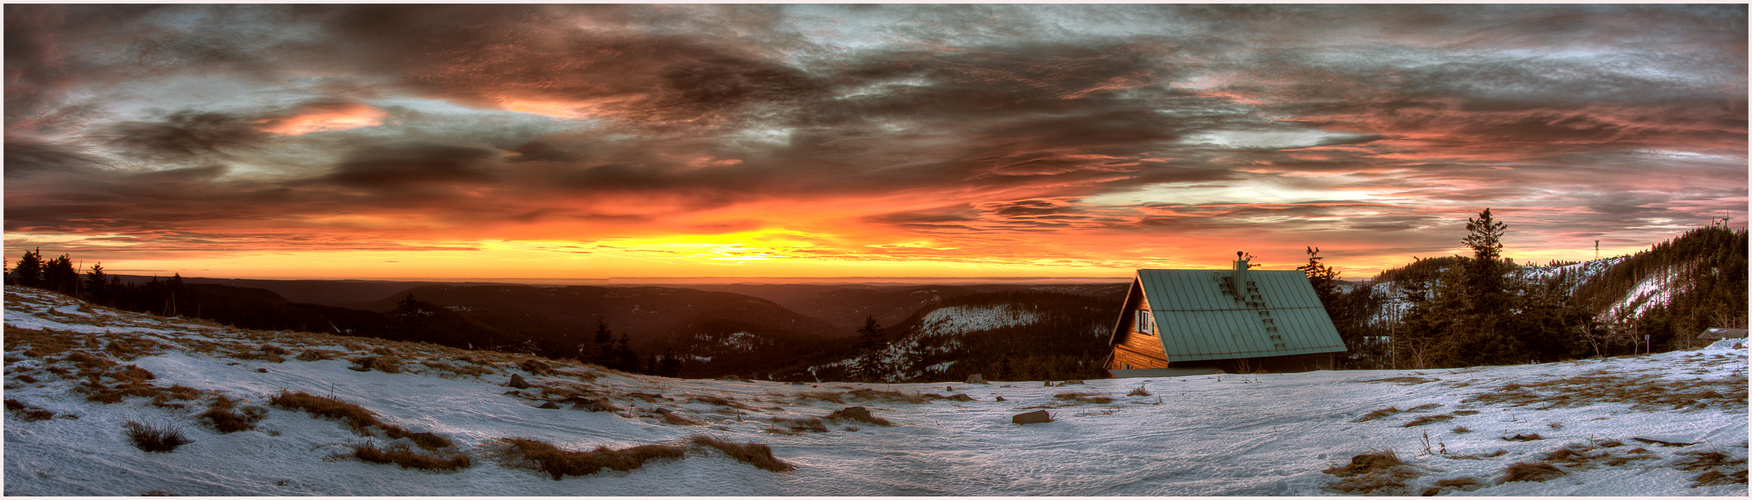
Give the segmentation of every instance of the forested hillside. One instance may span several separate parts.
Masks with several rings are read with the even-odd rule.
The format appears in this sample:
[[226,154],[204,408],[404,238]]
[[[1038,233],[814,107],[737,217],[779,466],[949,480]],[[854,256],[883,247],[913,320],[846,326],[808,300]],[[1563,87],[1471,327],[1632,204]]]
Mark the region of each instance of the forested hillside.
[[1697,228],[1634,255],[1581,263],[1551,263],[1545,266],[1519,265],[1501,257],[1500,237],[1508,224],[1490,218],[1488,210],[1475,220],[1466,241],[1475,254],[1422,259],[1381,273],[1366,283],[1337,287],[1323,298],[1351,351],[1350,368],[1420,368],[1522,363],[1691,348],[1701,344],[1696,335],[1710,327],[1745,327],[1747,320],[1747,231],[1714,226]]

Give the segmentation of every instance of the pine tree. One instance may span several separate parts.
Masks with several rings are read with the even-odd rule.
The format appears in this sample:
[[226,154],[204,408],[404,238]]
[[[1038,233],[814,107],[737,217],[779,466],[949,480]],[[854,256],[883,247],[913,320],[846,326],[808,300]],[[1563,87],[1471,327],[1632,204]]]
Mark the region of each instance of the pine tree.
[[16,280],[16,284],[23,286],[36,287],[42,286],[43,282],[44,263],[39,248],[34,251],[25,251],[12,273]]
[[92,268],[88,271],[86,282],[84,288],[84,293],[87,299],[95,303],[104,304],[108,303],[109,293],[109,282],[108,278],[104,272],[100,262],[94,264]]
[[44,267],[43,287],[52,290],[65,294],[74,294],[79,280],[78,274],[68,254],[62,254],[57,258],[47,261]]

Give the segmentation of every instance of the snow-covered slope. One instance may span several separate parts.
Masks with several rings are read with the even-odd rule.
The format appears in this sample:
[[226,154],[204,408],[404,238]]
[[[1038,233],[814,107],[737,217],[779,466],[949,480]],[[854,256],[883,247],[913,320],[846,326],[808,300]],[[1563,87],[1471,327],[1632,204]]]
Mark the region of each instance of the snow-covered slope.
[[[4,494],[14,495],[530,495],[1307,495],[1336,493],[1342,478],[1323,472],[1367,451],[1392,450],[1408,463],[1393,494],[1460,493],[1472,487],[1437,487],[1473,477],[1480,495],[1747,495],[1747,354],[1743,346],[1552,364],[1432,371],[1351,371],[1089,381],[1085,384],[817,384],[672,379],[627,375],[550,359],[552,371],[523,357],[426,345],[297,333],[255,332],[87,307],[62,295],[7,288],[5,306]],[[772,473],[703,447],[632,469],[553,479],[510,460],[502,438],[532,438],[574,451],[681,442],[698,434],[736,443],[761,442],[796,470]],[[471,466],[454,472],[429,472],[347,458],[353,445],[390,439],[357,435],[340,422],[268,404],[280,391],[300,391],[362,405],[385,423],[450,439]],[[252,430],[221,434],[198,419],[219,394],[267,411]],[[166,454],[135,449],[123,429],[127,420],[182,428],[191,442]],[[122,396],[105,404],[89,382],[119,388],[131,365],[154,375],[134,388],[188,399]],[[829,419],[814,432],[793,424],[861,405],[893,426]],[[1565,475],[1542,481],[1505,481],[1507,468],[1522,463],[1548,462]],[[357,371],[353,358],[398,357],[399,372]],[[1009,417],[1038,408],[1051,412],[1053,422],[1016,426]],[[585,399],[609,405],[608,412],[566,408]],[[538,386],[520,391],[505,386],[513,374]],[[329,350],[334,358],[301,362],[300,353]],[[1698,478],[1727,477],[1726,483],[1693,487]],[[1582,454],[1568,459],[1544,458],[1565,448]]]

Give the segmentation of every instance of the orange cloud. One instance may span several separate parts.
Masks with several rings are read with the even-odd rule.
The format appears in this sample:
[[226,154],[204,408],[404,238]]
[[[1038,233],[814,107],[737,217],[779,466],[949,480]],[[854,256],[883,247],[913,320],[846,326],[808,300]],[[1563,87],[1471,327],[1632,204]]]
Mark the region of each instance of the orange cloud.
[[257,121],[263,131],[277,134],[294,136],[317,132],[326,132],[347,130],[382,125],[387,112],[377,108],[357,103],[311,104],[294,110],[291,115]]

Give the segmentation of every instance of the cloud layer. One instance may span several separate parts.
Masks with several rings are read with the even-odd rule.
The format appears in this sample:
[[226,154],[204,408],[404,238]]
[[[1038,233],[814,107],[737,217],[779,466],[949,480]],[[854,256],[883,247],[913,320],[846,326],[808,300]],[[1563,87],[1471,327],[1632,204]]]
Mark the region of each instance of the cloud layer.
[[1465,218],[1487,207],[1510,224],[1509,254],[1527,260],[1588,258],[1591,239],[1608,248],[1636,249],[1722,216],[1743,225],[1747,206],[1746,6],[1185,6],[811,6],[647,5],[129,6],[7,5],[6,10],[6,243],[58,247],[112,260],[329,251],[435,252],[509,244],[678,259],[746,258],[789,262],[898,265],[880,273],[1125,274],[1125,268],[1220,265],[1238,248],[1287,269],[1313,244],[1353,277],[1420,256],[1455,253]]

